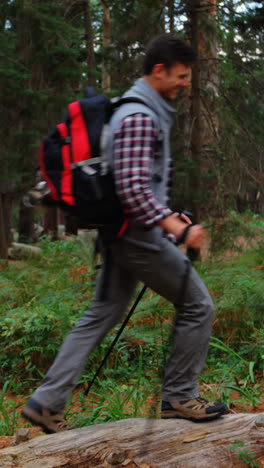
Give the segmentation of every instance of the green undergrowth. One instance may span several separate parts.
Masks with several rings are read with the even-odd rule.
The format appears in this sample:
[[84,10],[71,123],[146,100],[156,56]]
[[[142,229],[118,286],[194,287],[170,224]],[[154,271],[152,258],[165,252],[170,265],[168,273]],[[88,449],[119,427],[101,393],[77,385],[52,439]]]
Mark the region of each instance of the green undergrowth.
[[228,249],[232,250],[233,254],[242,252],[247,248],[253,247],[262,241],[263,242],[264,221],[264,217],[258,214],[254,214],[248,210],[243,216],[233,211],[230,211],[225,218],[217,218],[209,219],[208,222],[210,232],[211,246],[211,255],[214,256],[224,252]]
[[[20,261],[12,261],[7,265],[0,263],[0,338],[0,382],[2,389],[0,400],[0,434],[11,434],[21,423],[18,417],[19,407],[41,380],[52,362],[66,334],[89,306],[96,278],[95,262],[92,255],[93,245],[89,247],[77,239],[53,242],[45,238],[38,244],[42,249],[42,257]],[[228,405],[241,404],[256,407],[263,397],[264,329],[263,319],[264,305],[264,246],[260,239],[263,234],[263,219],[248,216],[244,218],[245,233],[243,229],[243,217],[239,218],[240,236],[244,236],[252,229],[258,234],[247,250],[238,252],[235,243],[238,235],[236,229],[233,236],[233,254],[226,255],[222,249],[196,266],[212,294],[216,308],[212,337],[206,366],[200,378],[201,393],[208,398],[223,399]],[[82,425],[140,416],[157,417],[164,366],[170,352],[171,323],[175,313],[172,305],[152,292],[148,290],[136,310],[131,320],[87,398],[83,396],[83,391],[103,358],[120,325],[115,328],[92,354],[82,375],[76,392],[67,409],[71,422]],[[230,232],[227,249],[232,248]]]
[[4,382],[10,379],[17,381],[17,391],[24,387],[34,379],[39,379],[43,372],[53,359],[64,336],[82,313],[89,302],[95,278],[92,264],[90,268],[88,261],[83,261],[84,253],[81,243],[77,241],[52,242],[47,238],[41,242],[40,247],[44,250],[41,259],[31,259],[20,261],[11,261],[8,267],[2,269],[0,273],[0,311],[1,323],[0,328],[1,342],[0,365],[0,381]]

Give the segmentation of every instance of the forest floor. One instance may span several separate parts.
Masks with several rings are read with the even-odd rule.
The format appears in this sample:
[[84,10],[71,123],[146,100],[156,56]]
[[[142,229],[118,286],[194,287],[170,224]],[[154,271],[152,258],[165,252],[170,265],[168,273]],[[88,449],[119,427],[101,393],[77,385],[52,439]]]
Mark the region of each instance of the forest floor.
[[[53,359],[63,338],[87,308],[94,286],[96,273],[91,258],[91,250],[75,239],[53,242],[46,238],[39,243],[44,253],[41,259],[31,258],[10,261],[7,266],[2,264],[0,282],[0,298],[3,305],[0,309],[1,329],[0,378],[2,382],[2,392],[0,396],[0,449],[11,445],[18,429],[28,427],[30,438],[40,436],[42,432],[26,423],[20,415],[21,409],[42,378]],[[203,254],[203,261],[195,266],[212,294],[216,307],[216,312],[207,363],[200,379],[200,391],[202,396],[210,400],[222,400],[227,404],[231,413],[251,412],[256,413],[264,412],[264,377],[263,373],[264,347],[264,290],[263,286],[264,258],[263,236],[264,219],[251,217],[232,219],[224,229],[226,239],[213,256],[208,249]],[[94,374],[118,328],[114,329],[92,356],[66,411],[66,416],[70,423],[78,427],[132,417],[160,417],[160,391],[164,364],[169,352],[168,340],[171,320],[174,316],[174,308],[166,301],[149,290],[139,305],[101,375],[87,398],[83,394],[85,387]],[[216,232],[213,239],[219,243]]]

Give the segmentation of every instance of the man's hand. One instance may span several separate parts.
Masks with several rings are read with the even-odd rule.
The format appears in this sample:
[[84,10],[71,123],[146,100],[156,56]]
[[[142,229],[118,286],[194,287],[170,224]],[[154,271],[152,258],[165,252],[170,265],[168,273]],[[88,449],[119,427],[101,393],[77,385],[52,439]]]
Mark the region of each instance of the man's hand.
[[184,243],[187,247],[195,249],[200,249],[203,245],[206,240],[207,236],[207,235],[206,231],[204,227],[200,225],[193,225],[189,230],[187,234],[186,239]]
[[[161,227],[167,232],[174,234],[176,238],[180,238],[183,232],[186,228],[186,224],[191,226],[191,220],[187,216],[183,214],[179,215],[178,213],[175,213],[163,219],[159,223],[160,227]],[[194,225],[189,228],[184,244],[189,248],[200,249],[204,243],[207,236],[205,228],[200,225]]]
[[174,215],[178,217],[187,224],[192,224],[192,222],[188,216],[183,212],[181,213],[176,212]]

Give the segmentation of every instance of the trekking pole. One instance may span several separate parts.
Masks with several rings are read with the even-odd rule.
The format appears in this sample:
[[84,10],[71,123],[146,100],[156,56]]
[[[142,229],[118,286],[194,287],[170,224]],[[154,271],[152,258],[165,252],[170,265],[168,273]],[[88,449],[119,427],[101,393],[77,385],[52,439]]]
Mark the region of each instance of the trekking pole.
[[142,298],[148,286],[144,285],[142,289],[132,307],[114,339],[111,344],[103,360],[97,370],[94,376],[86,389],[85,388],[84,394],[86,397],[89,392],[92,386],[99,374],[106,361],[113,349],[115,345],[127,324],[138,304]]
[[[106,361],[113,349],[115,345],[127,324],[135,309],[142,298],[148,286],[144,285],[142,289],[132,307],[114,339],[111,344],[103,360],[99,366],[94,376],[88,386],[84,391],[84,395],[87,396],[92,386],[99,374]],[[186,262],[186,272],[183,278],[182,295],[184,295],[187,284],[190,268],[190,262]],[[192,216],[192,213],[185,211],[181,212],[190,217]]]

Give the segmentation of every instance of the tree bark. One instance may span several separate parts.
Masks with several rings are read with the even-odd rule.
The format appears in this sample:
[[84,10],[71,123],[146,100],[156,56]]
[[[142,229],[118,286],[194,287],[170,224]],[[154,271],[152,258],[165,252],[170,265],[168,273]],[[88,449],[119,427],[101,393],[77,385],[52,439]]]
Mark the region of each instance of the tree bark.
[[3,205],[3,196],[4,195],[0,194],[0,259],[7,259],[8,257],[8,252],[6,234],[5,223]]
[[9,194],[5,194],[7,195],[4,195],[2,200],[3,206],[3,210],[5,229],[5,233],[7,245],[9,246],[13,240],[13,234],[11,229],[12,227],[12,214],[13,200]]
[[167,4],[168,8],[169,24],[169,32],[173,34],[174,33],[175,21],[174,23],[175,7],[175,1],[173,0],[168,0]]
[[192,89],[190,115],[190,120],[189,122],[191,139],[190,144],[190,159],[192,163],[190,174],[190,181],[189,186],[192,187],[191,196],[192,201],[190,205],[195,217],[195,221],[199,222],[202,212],[204,216],[204,212],[205,206],[209,211],[215,203],[218,196],[219,188],[218,179],[218,163],[219,157],[217,151],[217,147],[219,143],[219,129],[218,108],[219,86],[218,63],[218,36],[216,22],[218,0],[212,0],[209,2],[206,0],[189,0],[187,7],[187,14],[189,19],[190,29],[191,44],[198,56],[198,60],[193,67],[192,80]]
[[110,10],[109,3],[105,0],[101,0],[103,8],[103,28],[102,33],[103,37],[102,38],[103,52],[102,75],[102,86],[103,90],[108,91],[111,89],[111,77],[109,67],[109,61],[107,58],[108,53],[108,49],[110,45],[111,37],[111,33]]
[[65,234],[68,235],[77,235],[78,231],[78,224],[75,219],[74,219],[69,216],[65,216]]
[[192,187],[191,194],[191,202],[190,204],[192,212],[194,216],[194,221],[199,223],[200,217],[200,205],[198,200],[200,192],[200,175],[201,153],[202,144],[201,131],[201,98],[200,94],[201,82],[201,75],[199,55],[199,10],[202,3],[198,0],[194,2],[190,1],[189,11],[190,25],[191,41],[191,45],[198,57],[198,59],[193,67],[192,74],[192,80],[191,87],[192,91],[191,98],[190,119],[191,129],[192,127],[190,147],[192,163],[192,169],[190,175],[190,182],[189,186]]
[[34,241],[34,208],[28,207],[25,206],[21,200],[19,211],[19,223],[18,228],[19,238],[19,242],[26,243],[30,243]]
[[89,85],[95,88],[96,86],[96,81],[95,72],[96,68],[95,59],[94,49],[93,34],[90,0],[84,0],[84,13],[85,31],[86,49],[87,59],[88,73],[87,71]]
[[[201,1],[200,28],[199,51],[201,59],[201,73],[202,101],[202,139],[203,151],[207,156],[207,160],[212,157],[217,159],[215,148],[219,142],[219,125],[218,108],[219,86],[218,48],[218,36],[216,20],[217,14],[217,0],[210,0],[210,3],[206,0]],[[205,170],[209,168],[205,166]]]
[[[35,468],[46,467],[51,468],[68,467],[89,468],[93,467],[108,468],[115,466],[130,468],[221,468],[242,467],[246,464],[238,458],[243,452],[249,459],[249,454],[255,455],[254,462],[263,460],[264,432],[264,414],[260,415],[252,414],[242,414],[228,415],[219,420],[208,423],[193,423],[183,420],[172,420],[130,419],[87,427],[36,438],[19,445],[0,450],[0,466],[20,468]],[[232,447],[237,440],[237,447]]]
[[44,216],[44,230],[43,234],[46,234],[51,235],[51,239],[53,240],[57,240],[58,238],[58,208],[53,206],[47,208],[45,213]]

